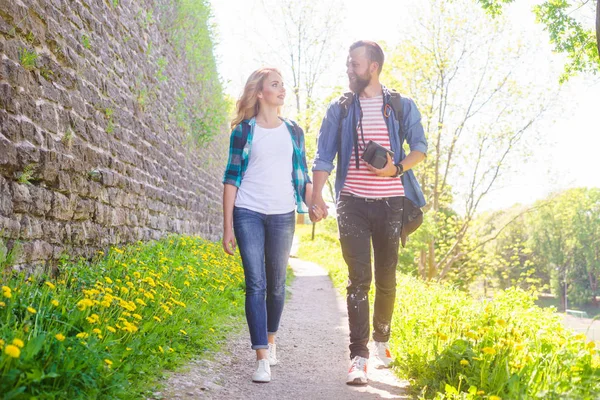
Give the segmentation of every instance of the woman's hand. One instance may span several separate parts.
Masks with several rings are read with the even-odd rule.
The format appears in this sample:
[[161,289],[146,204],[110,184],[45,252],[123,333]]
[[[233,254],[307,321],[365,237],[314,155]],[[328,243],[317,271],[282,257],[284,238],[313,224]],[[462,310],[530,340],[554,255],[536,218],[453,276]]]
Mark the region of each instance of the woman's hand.
[[227,229],[224,231],[222,243],[224,251],[228,254],[230,255],[234,255],[236,248],[236,242],[234,234],[232,230],[233,229]]
[[324,218],[325,217],[325,213],[320,207],[315,204],[309,206],[309,214],[310,220],[314,223],[318,222]]

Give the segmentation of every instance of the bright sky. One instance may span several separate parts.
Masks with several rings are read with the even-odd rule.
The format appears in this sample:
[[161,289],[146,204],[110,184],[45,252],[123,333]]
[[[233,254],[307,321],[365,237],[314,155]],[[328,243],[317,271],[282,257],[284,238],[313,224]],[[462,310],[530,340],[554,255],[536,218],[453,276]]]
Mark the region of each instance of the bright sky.
[[[546,116],[545,129],[542,133],[548,143],[538,150],[534,150],[531,159],[497,187],[484,203],[481,210],[508,207],[518,202],[528,204],[545,197],[552,191],[579,186],[600,187],[600,174],[597,170],[600,148],[600,78],[578,77],[569,82],[562,94],[556,114]],[[260,0],[211,0],[216,28],[218,68],[225,85],[226,92],[237,98],[249,74],[262,65],[273,64],[272,60],[259,59],[258,41],[253,33],[257,31],[264,35],[268,35],[272,23],[261,9]],[[346,38],[342,38],[343,48],[358,39],[379,40],[396,36],[422,0],[381,0],[370,3],[377,5],[371,7],[358,0],[343,1],[344,27]],[[509,12],[510,17],[526,28],[530,35],[547,35],[534,21],[534,16],[529,10],[535,1],[521,0]],[[331,69],[330,86],[347,84],[343,76],[346,53],[340,50],[339,61]],[[552,54],[549,45],[538,62],[545,64],[550,61],[560,63],[561,57]]]

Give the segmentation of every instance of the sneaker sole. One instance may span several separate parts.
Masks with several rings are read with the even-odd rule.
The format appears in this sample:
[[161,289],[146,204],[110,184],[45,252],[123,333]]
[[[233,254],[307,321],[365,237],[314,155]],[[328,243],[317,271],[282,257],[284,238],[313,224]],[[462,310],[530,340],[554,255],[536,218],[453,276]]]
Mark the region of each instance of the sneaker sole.
[[367,385],[368,381],[364,381],[359,378],[356,378],[352,381],[347,381],[346,383],[347,385],[358,386]]
[[257,383],[268,383],[271,381],[269,380],[252,380],[252,382]]

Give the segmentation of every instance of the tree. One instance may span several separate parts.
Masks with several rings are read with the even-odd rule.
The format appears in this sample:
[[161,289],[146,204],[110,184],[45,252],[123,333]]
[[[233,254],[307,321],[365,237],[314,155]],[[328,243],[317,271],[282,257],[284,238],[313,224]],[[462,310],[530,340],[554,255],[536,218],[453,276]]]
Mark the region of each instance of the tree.
[[[543,23],[550,36],[550,41],[555,47],[556,51],[567,54],[569,61],[565,67],[565,71],[560,81],[564,81],[577,72],[589,72],[595,74],[600,72],[600,1],[584,0],[548,0],[532,8],[539,22]],[[477,0],[486,11],[495,16],[501,14],[504,4],[512,3],[516,0]],[[595,33],[592,27],[594,25],[593,18],[595,14]]]
[[589,189],[579,188],[565,191],[541,208],[531,220],[530,227],[533,249],[546,263],[553,278],[554,289],[565,305],[565,283],[570,303],[580,305],[591,302],[596,304],[596,298],[600,276],[600,189]]
[[426,249],[420,251],[422,277],[444,279],[457,265],[466,266],[465,261],[480,247],[469,234],[475,215],[483,200],[512,165],[522,165],[525,151],[528,147],[528,134],[548,105],[548,88],[535,87],[517,78],[520,65],[526,64],[531,50],[519,44],[519,38],[512,35],[507,22],[500,19],[492,20],[468,1],[432,0],[426,17],[421,22],[422,29],[415,32],[391,52],[391,68],[384,80],[413,97],[420,108],[429,144],[428,158],[417,172],[428,201],[427,211],[434,225],[440,227],[446,220],[446,212],[457,202],[464,206],[452,235],[445,235],[444,241],[453,238],[448,247],[433,236],[429,237]]
[[323,103],[315,100],[315,90],[322,86],[322,79],[326,71],[330,69],[339,47],[335,41],[340,31],[341,10],[344,10],[338,0],[327,2],[314,2],[306,0],[262,0],[263,6],[271,21],[281,21],[274,24],[274,31],[266,30],[271,34],[261,37],[269,46],[269,54],[264,55],[265,60],[274,54],[286,67],[284,74],[287,84],[291,84],[292,92],[295,102],[295,111],[296,117],[303,128],[307,136],[315,138],[315,126],[323,112]]

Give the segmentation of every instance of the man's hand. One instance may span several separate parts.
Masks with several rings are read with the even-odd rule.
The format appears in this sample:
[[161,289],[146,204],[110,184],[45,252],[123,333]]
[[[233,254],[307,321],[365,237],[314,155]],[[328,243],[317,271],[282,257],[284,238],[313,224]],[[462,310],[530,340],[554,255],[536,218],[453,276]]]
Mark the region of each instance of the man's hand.
[[328,216],[328,210],[327,212],[328,207],[321,196],[315,193],[314,192],[309,211],[309,216],[312,222],[318,222]]
[[228,254],[230,255],[234,255],[236,248],[236,242],[234,234],[232,230],[233,229],[227,229],[224,231],[222,243],[224,251]]
[[367,163],[367,168],[378,176],[387,177],[392,177],[396,175],[397,169],[389,153],[386,153],[387,158],[387,162],[383,168],[379,169],[378,169]]

